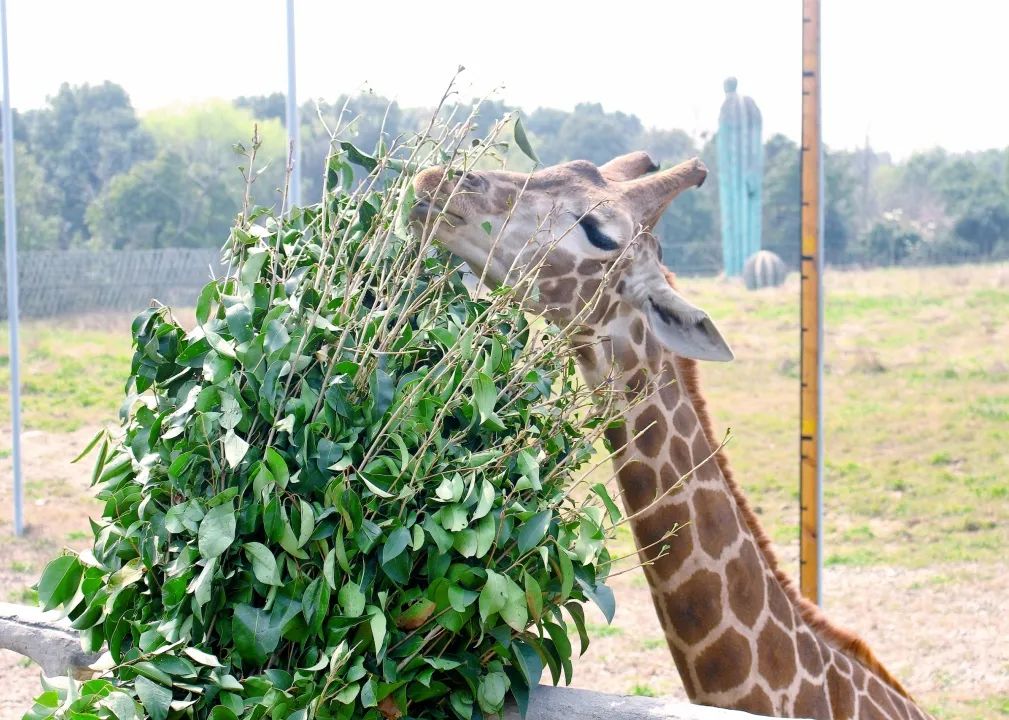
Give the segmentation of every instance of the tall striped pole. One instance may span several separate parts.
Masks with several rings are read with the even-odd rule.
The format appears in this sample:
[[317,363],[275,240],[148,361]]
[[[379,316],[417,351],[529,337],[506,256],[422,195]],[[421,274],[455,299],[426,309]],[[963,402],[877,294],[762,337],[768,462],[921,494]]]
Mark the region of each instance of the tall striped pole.
[[5,243],[7,294],[7,311],[9,330],[9,361],[11,396],[11,427],[13,490],[13,522],[15,535],[21,536],[24,530],[23,507],[23,483],[21,463],[21,433],[20,400],[18,279],[17,256],[14,148],[9,88],[6,0],[0,0],[0,34],[2,38],[2,71],[3,93],[2,119]]
[[823,436],[822,380],[823,356],[823,310],[822,287],[823,251],[823,157],[821,133],[820,14],[820,0],[803,0],[802,55],[801,231],[800,248],[801,287],[800,360],[800,588],[803,596],[821,605]]

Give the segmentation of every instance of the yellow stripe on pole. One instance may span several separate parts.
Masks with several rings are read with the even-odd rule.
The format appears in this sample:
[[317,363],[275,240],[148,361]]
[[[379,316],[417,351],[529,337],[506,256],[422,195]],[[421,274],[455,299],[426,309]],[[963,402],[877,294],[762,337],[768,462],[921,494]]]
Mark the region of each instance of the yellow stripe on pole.
[[802,61],[801,226],[800,260],[801,280],[800,381],[800,590],[805,597],[819,604],[821,600],[820,572],[822,556],[822,387],[822,175],[820,52],[820,0],[803,0]]

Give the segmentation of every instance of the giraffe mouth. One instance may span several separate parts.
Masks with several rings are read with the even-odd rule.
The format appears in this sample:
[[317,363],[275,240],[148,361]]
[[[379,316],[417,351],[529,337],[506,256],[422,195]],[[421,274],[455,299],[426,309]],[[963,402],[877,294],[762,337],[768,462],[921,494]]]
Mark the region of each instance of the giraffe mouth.
[[465,219],[460,215],[450,211],[442,206],[425,199],[417,201],[411,211],[410,216],[412,221],[424,223],[433,222],[440,218],[444,219],[449,225],[453,227],[465,224]]

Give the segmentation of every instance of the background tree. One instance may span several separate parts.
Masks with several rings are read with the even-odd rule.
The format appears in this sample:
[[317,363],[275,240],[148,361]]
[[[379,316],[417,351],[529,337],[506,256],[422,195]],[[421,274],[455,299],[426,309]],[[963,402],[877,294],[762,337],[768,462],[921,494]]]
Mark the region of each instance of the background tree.
[[[59,248],[60,217],[54,211],[60,200],[53,186],[44,180],[44,174],[37,162],[22,143],[15,142],[15,186],[17,210],[17,234],[19,250],[49,250]],[[3,180],[0,176],[0,208],[3,208]],[[0,240],[6,241],[4,224],[0,224]]]
[[121,86],[109,82],[98,85],[85,85],[73,87],[64,83],[57,94],[49,99],[45,108],[24,114],[29,150],[42,170],[44,181],[55,195],[60,220],[59,245],[65,249],[90,237],[84,217],[87,206],[99,195],[107,182],[116,175],[126,171],[136,162],[153,156],[153,149],[150,137],[140,126],[128,96]]

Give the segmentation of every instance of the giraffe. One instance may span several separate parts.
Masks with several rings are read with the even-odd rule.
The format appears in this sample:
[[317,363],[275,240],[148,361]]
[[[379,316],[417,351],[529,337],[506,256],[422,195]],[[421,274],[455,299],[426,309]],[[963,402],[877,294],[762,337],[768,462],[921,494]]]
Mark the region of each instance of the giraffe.
[[[593,385],[607,383],[622,396],[624,425],[607,430],[619,486],[662,628],[687,694],[692,702],[776,716],[840,720],[847,718],[898,720],[929,718],[858,637],[831,624],[814,605],[803,599],[778,564],[769,542],[742,493],[719,446],[699,384],[696,360],[732,360],[732,351],[708,315],[681,296],[661,261],[658,243],[650,232],[666,207],[682,190],[702,184],[708,171],[697,158],[661,172],[645,152],[623,155],[599,167],[587,161],[569,162],[527,174],[498,171],[446,172],[444,168],[429,168],[416,176],[414,221],[482,275],[486,283],[528,289],[522,300],[565,329],[586,380]],[[660,551],[672,526],[686,526]]]

